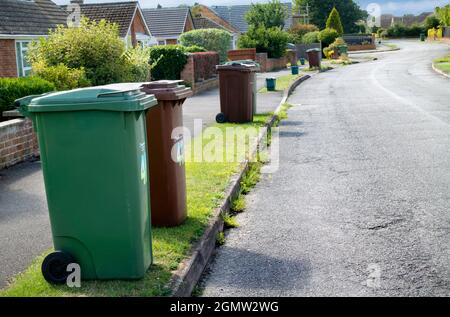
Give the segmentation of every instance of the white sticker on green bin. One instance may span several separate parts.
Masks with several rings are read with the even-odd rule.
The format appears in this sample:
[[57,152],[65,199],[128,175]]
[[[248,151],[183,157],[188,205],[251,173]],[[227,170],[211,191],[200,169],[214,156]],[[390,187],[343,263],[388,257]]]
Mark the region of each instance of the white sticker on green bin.
[[147,161],[146,148],[145,143],[142,143],[139,145],[142,153],[141,154],[141,179],[144,185],[148,184],[147,183],[148,176],[147,167]]

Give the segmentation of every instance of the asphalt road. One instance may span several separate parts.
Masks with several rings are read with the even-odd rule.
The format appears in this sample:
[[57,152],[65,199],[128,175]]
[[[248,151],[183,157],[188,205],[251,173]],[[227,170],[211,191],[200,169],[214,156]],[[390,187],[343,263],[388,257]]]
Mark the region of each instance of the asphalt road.
[[317,75],[300,86],[289,101],[294,105],[280,129],[280,168],[276,173],[266,175],[247,198],[247,211],[238,216],[239,228],[229,231],[225,245],[221,247],[203,282],[205,296],[450,296],[450,81],[431,71],[431,60],[448,52],[448,46],[407,41],[397,42],[403,50],[376,54],[379,60],[345,67]]

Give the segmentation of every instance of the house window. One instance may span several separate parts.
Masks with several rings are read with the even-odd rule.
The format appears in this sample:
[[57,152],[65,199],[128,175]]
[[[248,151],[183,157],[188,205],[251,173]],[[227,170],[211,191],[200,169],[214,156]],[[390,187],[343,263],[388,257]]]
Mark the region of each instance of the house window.
[[165,45],[166,43],[166,41],[164,40],[159,40],[158,43],[158,45]]
[[27,58],[27,54],[28,46],[30,42],[28,41],[16,41],[16,57],[18,72],[18,76],[20,77],[24,77],[29,75],[31,71],[31,65],[28,63]]

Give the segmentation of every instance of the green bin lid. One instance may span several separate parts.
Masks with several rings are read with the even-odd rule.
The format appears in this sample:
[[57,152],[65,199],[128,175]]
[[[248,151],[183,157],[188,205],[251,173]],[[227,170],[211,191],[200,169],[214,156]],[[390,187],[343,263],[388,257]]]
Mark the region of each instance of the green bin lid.
[[46,94],[32,98],[24,98],[23,101],[18,100],[22,107],[26,106],[28,112],[48,112],[71,111],[85,111],[92,110],[115,111],[127,112],[136,111],[142,111],[151,107],[157,104],[157,100],[154,95],[147,95],[139,89],[142,84],[134,83],[128,84],[114,84],[110,85],[76,89],[72,90]]

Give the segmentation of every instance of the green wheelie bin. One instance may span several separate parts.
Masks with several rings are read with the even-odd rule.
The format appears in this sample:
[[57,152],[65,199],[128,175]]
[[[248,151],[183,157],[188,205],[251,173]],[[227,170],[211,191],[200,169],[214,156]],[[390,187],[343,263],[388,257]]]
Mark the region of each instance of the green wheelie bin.
[[68,276],[67,267],[71,262],[79,265],[82,279],[141,279],[152,262],[150,207],[145,114],[147,109],[158,104],[153,95],[147,95],[138,89],[130,86],[111,85],[79,89],[23,98],[16,101],[16,105],[24,115],[31,118],[38,137],[54,246],[55,251],[46,257],[42,264],[43,277],[50,283],[65,283]]

